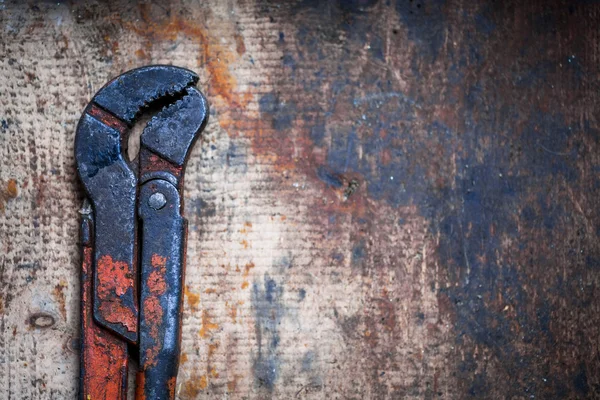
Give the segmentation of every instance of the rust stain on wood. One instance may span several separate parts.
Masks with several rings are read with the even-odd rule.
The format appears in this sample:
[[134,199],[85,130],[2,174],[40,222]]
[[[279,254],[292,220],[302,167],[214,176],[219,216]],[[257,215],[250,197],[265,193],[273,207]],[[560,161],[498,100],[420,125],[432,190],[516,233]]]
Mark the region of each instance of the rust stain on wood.
[[185,289],[185,293],[184,293],[188,303],[190,309],[194,310],[194,311],[199,309],[200,301],[200,294],[199,294],[192,292],[190,288],[186,285]]
[[56,284],[52,293],[55,300],[58,304],[58,308],[64,320],[67,318],[66,301],[64,290],[67,286],[66,282],[61,282]]
[[6,207],[6,203],[11,199],[17,198],[18,194],[17,181],[13,178],[9,179],[3,192],[0,192],[0,212],[4,211]]
[[245,95],[239,95],[236,88],[237,84],[235,77],[229,72],[229,64],[237,57],[228,49],[217,45],[215,41],[210,38],[206,29],[198,22],[188,20],[181,16],[173,14],[164,18],[153,18],[148,4],[140,4],[140,21],[132,24],[128,21],[122,21],[124,26],[145,38],[147,48],[145,53],[150,53],[152,44],[157,41],[174,40],[180,35],[185,35],[197,41],[201,49],[201,66],[209,71],[211,82],[208,93],[213,101],[221,98],[228,106],[238,108],[247,105],[249,98]]
[[202,310],[202,319],[201,328],[198,333],[201,338],[205,339],[210,337],[211,336],[210,332],[215,330],[219,328],[219,325],[213,322],[212,323],[212,319],[207,310]]

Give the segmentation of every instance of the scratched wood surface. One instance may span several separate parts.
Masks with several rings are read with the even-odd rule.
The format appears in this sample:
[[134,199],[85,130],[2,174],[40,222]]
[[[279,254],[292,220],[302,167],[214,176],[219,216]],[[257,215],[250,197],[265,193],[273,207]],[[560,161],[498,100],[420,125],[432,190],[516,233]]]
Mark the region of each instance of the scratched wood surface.
[[175,64],[195,70],[212,108],[209,126],[188,162],[184,212],[190,223],[181,365],[177,389],[178,399],[206,399],[600,398],[600,250],[599,241],[600,150],[599,125],[599,3],[594,1],[374,0],[272,2],[268,1],[146,2],[16,2],[0,0],[0,362],[0,399],[68,399],[77,395],[79,296],[78,210],[83,196],[74,171],[73,142],[75,127],[84,105],[107,80],[130,68],[155,63]]

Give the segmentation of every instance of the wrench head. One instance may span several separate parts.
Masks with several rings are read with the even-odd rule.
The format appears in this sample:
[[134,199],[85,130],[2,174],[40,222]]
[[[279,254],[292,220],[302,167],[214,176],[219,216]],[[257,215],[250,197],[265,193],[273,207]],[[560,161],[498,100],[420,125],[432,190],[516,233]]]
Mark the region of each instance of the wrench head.
[[94,97],[93,102],[103,109],[131,126],[137,117],[143,109],[154,102],[179,95],[187,88],[196,84],[199,77],[193,72],[183,68],[169,66],[157,65],[132,70],[116,78],[103,87]]
[[187,158],[189,152],[195,141],[207,122],[208,110],[206,99],[195,87],[188,87],[180,100],[166,107],[153,117],[145,128],[141,136],[141,145],[177,166],[183,166]]

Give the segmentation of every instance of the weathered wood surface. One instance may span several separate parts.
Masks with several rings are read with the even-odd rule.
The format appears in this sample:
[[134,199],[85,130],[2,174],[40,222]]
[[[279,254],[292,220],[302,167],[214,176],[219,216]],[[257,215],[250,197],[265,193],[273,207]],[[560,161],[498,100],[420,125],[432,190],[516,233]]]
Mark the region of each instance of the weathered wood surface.
[[186,177],[185,213],[190,223],[182,363],[177,388],[179,399],[217,399],[584,398],[600,397],[600,263],[598,199],[600,194],[598,3],[593,1],[479,1],[423,0],[306,2],[172,2],[108,4],[92,2],[51,3],[0,2],[0,178],[3,188],[0,222],[0,399],[72,399],[77,392],[78,282],[78,208],[83,196],[75,176],[73,152],[74,129],[84,105],[107,80],[127,69],[151,63],[174,64],[196,70],[212,108],[206,135],[193,152]]

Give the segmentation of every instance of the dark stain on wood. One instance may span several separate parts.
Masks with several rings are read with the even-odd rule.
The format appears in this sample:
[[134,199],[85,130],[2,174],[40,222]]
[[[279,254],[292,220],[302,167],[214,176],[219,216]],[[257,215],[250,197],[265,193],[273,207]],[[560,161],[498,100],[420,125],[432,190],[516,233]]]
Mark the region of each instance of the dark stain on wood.
[[[598,241],[599,152],[596,83],[598,75],[595,25],[599,9],[590,2],[455,2],[440,0],[399,0],[395,2],[303,2],[291,8],[265,4],[264,12],[287,28],[277,44],[285,55],[281,60],[281,72],[270,77],[273,89],[259,99],[261,121],[269,123],[269,141],[280,144],[277,163],[294,165],[297,172],[335,188],[343,186],[342,176],[352,174],[365,183],[368,198],[395,207],[415,206],[428,223],[430,235],[439,239],[433,255],[444,270],[438,276],[436,293],[452,323],[454,354],[450,363],[460,397],[527,397],[556,398],[600,395],[599,361],[596,349],[600,247]],[[393,317],[399,305],[384,297],[371,300],[372,312],[340,322],[346,335],[356,338],[361,325],[373,326],[362,339],[372,347],[380,346],[379,338],[401,329]],[[376,227],[367,222],[355,232],[360,238],[352,251],[352,264],[368,275],[375,268],[391,268],[393,264],[373,264],[369,253],[390,245],[367,240]],[[321,214],[360,213],[358,206],[321,209]],[[412,391],[393,392],[383,384],[374,391],[379,396],[407,395]],[[255,138],[257,151],[268,148],[262,135]],[[420,394],[438,395],[427,387]],[[365,350],[365,358],[380,356]]]

